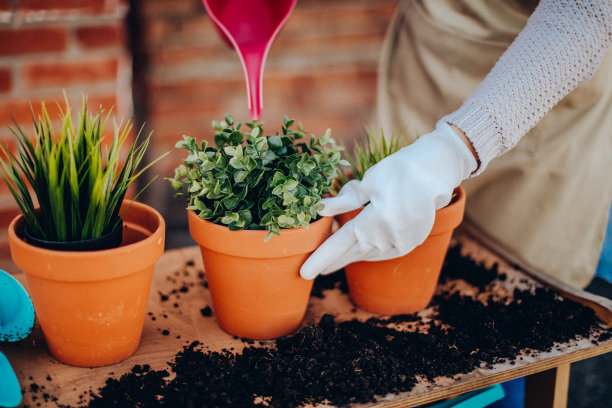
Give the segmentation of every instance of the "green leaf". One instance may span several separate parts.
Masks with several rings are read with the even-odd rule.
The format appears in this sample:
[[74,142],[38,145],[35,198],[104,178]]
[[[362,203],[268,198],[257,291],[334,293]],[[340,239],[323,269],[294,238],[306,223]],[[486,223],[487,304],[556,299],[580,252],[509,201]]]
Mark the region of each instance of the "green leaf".
[[214,137],[215,142],[218,147],[222,147],[224,145],[229,141],[229,137],[225,133],[221,132],[217,133],[216,133]]
[[194,202],[195,209],[196,209],[199,211],[204,211],[208,210],[206,206],[199,198],[195,197]]
[[283,173],[279,171],[275,171],[272,178],[272,185],[277,186],[285,182],[286,178],[283,174]]
[[235,149],[236,149],[236,157],[241,158],[245,157],[244,156],[243,153],[243,149],[241,145],[237,145]]
[[235,156],[230,159],[229,164],[232,168],[237,169],[244,169],[245,167],[242,160],[236,156]]
[[201,184],[196,180],[193,180],[191,185],[188,190],[191,193],[199,192],[202,188]]
[[231,195],[223,200],[223,203],[226,209],[230,210],[234,210],[238,205],[240,200],[239,197]]
[[293,218],[289,216],[283,214],[278,217],[278,222],[279,226],[286,228],[291,228],[295,222]]
[[239,131],[234,131],[229,135],[229,139],[231,143],[235,145],[240,144],[243,142],[243,133]]
[[275,208],[277,199],[276,197],[271,197],[266,200],[265,200],[261,206],[262,209],[265,210],[271,209]]
[[272,190],[272,194],[276,196],[279,196],[283,194],[284,190],[284,186],[281,184],[279,185],[278,185]]
[[298,162],[297,166],[302,173],[307,176],[314,170],[316,169],[316,165],[313,161],[309,160],[305,160],[307,161],[302,161]]
[[264,156],[262,160],[262,164],[265,166],[277,159],[278,156],[273,152],[268,150],[268,151],[265,152],[263,156]]
[[248,171],[240,171],[234,174],[234,181],[237,183],[243,182],[245,180],[249,173]]
[[221,222],[224,224],[230,224],[238,221],[239,219],[239,214],[236,212],[226,212],[224,217],[222,217]]
[[250,210],[246,209],[238,211],[238,212],[240,219],[244,221],[244,225],[248,225],[251,224],[252,219],[252,215]]
[[272,149],[277,150],[282,148],[283,147],[283,143],[281,137],[277,136],[269,136],[267,139],[268,146]]
[[176,190],[181,190],[183,186],[183,184],[179,181],[174,179],[170,179],[168,178],[165,180],[169,180],[171,183],[172,187]]
[[294,121],[293,119],[289,119],[286,115],[284,118],[284,124],[286,128],[290,128],[294,123]]
[[[259,151],[262,151],[265,147],[267,143],[267,142],[266,138],[262,137],[260,137],[256,139],[254,144],[255,148]],[[268,153],[268,152],[272,153],[271,151],[267,151],[264,153]]]
[[284,182],[283,187],[286,190],[293,190],[297,188],[298,184],[297,180],[289,179]]

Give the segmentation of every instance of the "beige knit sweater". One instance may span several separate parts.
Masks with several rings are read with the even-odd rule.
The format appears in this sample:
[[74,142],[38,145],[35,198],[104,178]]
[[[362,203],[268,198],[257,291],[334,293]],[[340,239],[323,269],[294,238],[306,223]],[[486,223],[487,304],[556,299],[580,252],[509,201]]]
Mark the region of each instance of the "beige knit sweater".
[[476,174],[480,173],[492,159],[501,155],[512,148],[552,107],[571,91],[593,75],[606,50],[612,42],[612,0],[542,0],[529,19],[525,27],[501,57],[486,78],[458,110],[446,116],[442,120],[463,130],[472,143],[479,157],[480,165]]

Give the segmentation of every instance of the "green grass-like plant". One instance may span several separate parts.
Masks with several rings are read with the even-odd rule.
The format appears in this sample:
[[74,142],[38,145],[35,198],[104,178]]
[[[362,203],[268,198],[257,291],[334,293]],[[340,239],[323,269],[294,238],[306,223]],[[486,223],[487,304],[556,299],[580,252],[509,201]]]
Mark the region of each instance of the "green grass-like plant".
[[3,168],[3,176],[25,219],[30,234],[42,240],[67,242],[97,238],[121,227],[120,208],[129,185],[161,157],[137,171],[147,149],[151,135],[139,144],[137,135],[123,159],[125,145],[132,129],[131,121],[117,123],[113,120],[112,141],[108,147],[103,148],[103,132],[112,112],[104,115],[101,108],[94,116],[88,112],[87,99],[83,96],[82,109],[78,116],[78,122],[73,125],[71,109],[66,96],[64,110],[59,103],[61,126],[58,134],[53,128],[52,121],[43,102],[41,108],[41,114],[37,119],[31,107],[35,133],[31,140],[14,119],[15,125],[9,127],[17,139],[16,154],[2,144],[0,161]]
[[233,117],[228,114],[223,122],[213,122],[215,147],[211,146],[204,140],[199,145],[194,138],[186,136],[175,147],[188,150],[188,157],[176,168],[174,178],[167,179],[178,192],[175,196],[187,198],[189,202],[188,209],[196,212],[201,218],[226,226],[231,230],[251,229],[268,231],[266,239],[279,234],[280,229],[307,226],[312,221],[318,218],[317,211],[323,207],[319,200],[329,189],[338,173],[338,167],[341,162],[340,153],[328,131],[323,137],[317,138],[312,135],[308,139],[300,124],[293,130],[295,121],[285,117],[280,134],[265,137],[262,124],[255,122],[246,123],[249,130],[241,131],[241,123],[234,123]]
[[375,135],[371,128],[366,128],[366,136],[362,141],[355,143],[352,154],[345,154],[344,159],[349,163],[351,175],[343,170],[337,180],[335,188],[339,189],[351,179],[362,180],[364,175],[367,170],[383,159],[411,143],[416,139],[410,140],[406,134],[394,134],[388,140],[382,131],[379,137]]

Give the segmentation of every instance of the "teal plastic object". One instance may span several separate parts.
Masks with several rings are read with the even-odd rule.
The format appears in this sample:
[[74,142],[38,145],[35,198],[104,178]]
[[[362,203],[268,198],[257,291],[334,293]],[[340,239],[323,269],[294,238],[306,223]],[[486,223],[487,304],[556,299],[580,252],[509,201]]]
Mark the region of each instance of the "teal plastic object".
[[33,304],[28,294],[22,285],[13,277],[5,271],[0,270],[0,341],[18,341],[28,336],[34,327],[35,315]]
[[432,405],[427,405],[426,408],[484,408],[504,398],[505,397],[505,393],[501,384],[498,384],[491,386],[467,393],[447,401]]
[[21,403],[22,397],[20,386],[17,378],[8,360],[4,354],[0,352],[0,407],[16,407]]
[[[21,284],[7,272],[0,270],[0,341],[18,341],[28,336],[31,332],[34,326],[35,316],[34,308],[31,300],[28,294]],[[17,407],[21,402],[22,397],[20,385],[14,371],[5,355],[0,352],[0,407]]]

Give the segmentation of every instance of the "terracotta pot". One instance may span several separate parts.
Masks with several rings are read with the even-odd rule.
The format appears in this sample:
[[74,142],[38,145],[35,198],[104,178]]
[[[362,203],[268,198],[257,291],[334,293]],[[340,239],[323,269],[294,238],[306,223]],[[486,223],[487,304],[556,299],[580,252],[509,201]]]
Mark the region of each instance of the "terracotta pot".
[[[406,255],[391,260],[369,262],[365,261],[350,264],[345,267],[350,296],[355,303],[364,309],[372,312],[391,315],[415,313],[427,307],[434,293],[453,230],[460,224],[463,218],[465,203],[465,191],[459,186],[455,191],[456,195],[448,206],[436,211],[434,226],[427,239],[422,244]],[[342,225],[356,216],[363,208],[339,215],[339,221]]]
[[[25,221],[22,215],[17,216],[8,227],[11,253],[14,263],[24,271],[37,316],[51,354],[60,361],[72,365],[89,367],[109,365],[121,361],[134,353],[140,341],[154,265],[164,251],[165,224],[161,215],[155,209],[134,201],[124,217],[123,241],[120,247],[106,250],[78,252],[45,249],[34,246],[26,242],[24,236]],[[124,201],[123,208],[131,202]]]
[[254,339],[265,339],[276,338],[290,333],[298,328],[306,312],[313,281],[302,279],[299,274],[300,268],[307,258],[331,233],[332,217],[325,217],[311,224],[306,228],[285,229],[280,231],[280,236],[273,236],[268,242],[263,241],[268,231],[243,230],[231,232],[227,227],[209,222],[198,217],[192,210],[188,214],[190,232],[195,241],[200,245],[208,283],[218,324],[226,332],[240,337]]

